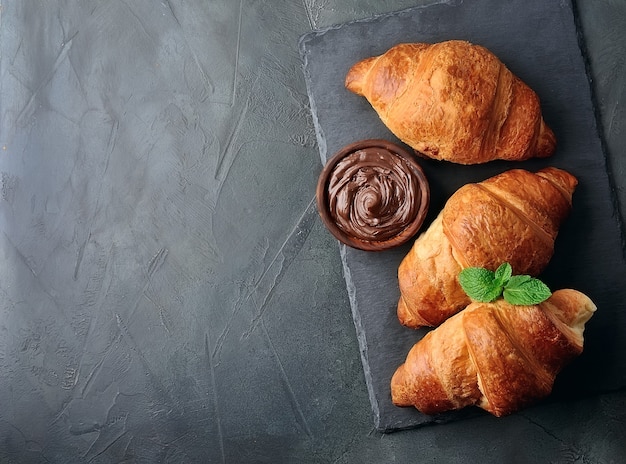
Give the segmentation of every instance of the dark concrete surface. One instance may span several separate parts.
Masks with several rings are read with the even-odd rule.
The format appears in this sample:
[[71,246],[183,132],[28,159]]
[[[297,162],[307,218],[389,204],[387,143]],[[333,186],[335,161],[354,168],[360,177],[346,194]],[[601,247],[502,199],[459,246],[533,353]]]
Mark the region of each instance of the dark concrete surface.
[[[621,463],[626,455],[626,391],[549,403],[500,420],[484,416],[453,423],[383,435],[375,431],[337,245],[321,224],[314,206],[315,181],[321,168],[298,49],[298,38],[310,30],[429,2],[333,0],[270,1],[20,0],[0,4],[0,463],[224,462],[229,463],[552,462]],[[626,3],[621,0],[576,1],[576,12],[588,51],[590,73],[621,218],[626,208],[624,81],[626,61]]]

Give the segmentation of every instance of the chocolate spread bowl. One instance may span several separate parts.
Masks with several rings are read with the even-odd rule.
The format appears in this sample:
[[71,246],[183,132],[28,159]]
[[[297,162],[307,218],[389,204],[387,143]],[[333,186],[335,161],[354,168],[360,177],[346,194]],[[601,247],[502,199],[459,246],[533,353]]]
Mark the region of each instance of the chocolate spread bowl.
[[385,140],[373,139],[356,142],[345,147],[331,157],[320,174],[316,190],[318,210],[324,223],[335,238],[352,247],[369,251],[380,251],[402,245],[415,236],[423,223],[428,209],[430,198],[429,184],[414,155],[398,145]]

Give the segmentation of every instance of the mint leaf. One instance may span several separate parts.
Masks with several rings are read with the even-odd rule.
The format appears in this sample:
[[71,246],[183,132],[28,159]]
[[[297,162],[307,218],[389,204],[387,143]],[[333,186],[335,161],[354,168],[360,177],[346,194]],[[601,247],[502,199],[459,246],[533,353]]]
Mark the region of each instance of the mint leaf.
[[502,292],[502,285],[496,280],[495,273],[487,269],[475,267],[464,268],[460,273],[458,277],[460,285],[468,296],[475,301],[484,302],[490,302],[499,297]]
[[538,279],[532,278],[529,276],[521,275],[511,277],[503,292],[504,299],[509,303],[515,305],[532,305],[541,303],[551,296],[551,292],[547,286]]
[[480,298],[474,298],[478,301],[483,302],[491,302],[495,300],[502,295],[503,287],[494,282],[490,287],[485,288],[483,292],[480,296]]
[[524,284],[526,282],[532,279],[532,277],[528,275],[515,275],[517,276],[512,276],[507,283],[507,287],[509,287],[514,288]]
[[498,284],[499,285],[503,286],[507,284],[512,275],[512,269],[511,265],[507,262],[505,262],[498,267],[495,272],[495,279]]
[[472,267],[463,269],[458,276],[459,283],[464,291],[472,300],[480,302],[491,302],[502,296],[509,303],[515,305],[532,305],[541,303],[551,296],[551,290],[540,280],[527,275],[512,275],[512,269],[509,263],[505,262],[498,267],[495,272],[479,267]]

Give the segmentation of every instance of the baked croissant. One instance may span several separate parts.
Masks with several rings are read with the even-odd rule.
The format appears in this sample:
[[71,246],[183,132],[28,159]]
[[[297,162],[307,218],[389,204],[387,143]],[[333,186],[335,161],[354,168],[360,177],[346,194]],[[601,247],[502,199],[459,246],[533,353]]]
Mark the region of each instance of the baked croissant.
[[393,403],[398,406],[414,406],[423,413],[431,415],[454,409],[475,405],[497,416],[507,415],[546,397],[551,392],[555,378],[562,368],[582,352],[584,325],[597,308],[586,295],[575,290],[556,290],[548,300],[534,306],[514,306],[501,299],[491,303],[474,303],[430,332],[411,349],[404,363],[396,371],[391,380],[391,394]]
[[548,157],[554,152],[556,144],[554,133],[543,121],[539,99],[535,92],[518,78],[492,53],[486,48],[463,41],[454,40],[435,44],[407,43],[396,45],[380,56],[370,57],[355,64],[349,71],[344,82],[347,89],[366,98],[378,114],[382,121],[397,137],[420,153],[431,158],[463,164],[484,163],[495,159],[524,160],[533,157]]
[[397,311],[400,322],[407,327],[436,326],[469,304],[470,300],[460,286],[457,277],[462,268],[481,267],[494,271],[502,262],[509,262],[515,274],[538,275],[548,263],[554,253],[554,244],[560,225],[570,212],[573,192],[577,184],[576,177],[560,169],[549,167],[534,173],[515,168],[476,184],[465,184],[449,198],[440,214],[423,234],[419,236],[399,266],[398,273],[400,296]]

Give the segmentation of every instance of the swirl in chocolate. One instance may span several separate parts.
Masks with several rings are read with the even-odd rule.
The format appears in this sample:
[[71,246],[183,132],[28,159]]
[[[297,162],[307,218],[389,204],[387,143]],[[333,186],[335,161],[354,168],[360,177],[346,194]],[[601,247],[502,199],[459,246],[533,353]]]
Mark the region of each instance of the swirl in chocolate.
[[384,241],[394,237],[404,230],[415,218],[419,212],[420,198],[419,179],[410,165],[401,157],[385,148],[379,147],[365,147],[348,155],[336,164],[330,177],[328,187],[328,200],[330,213],[340,229],[354,238],[363,241]]

